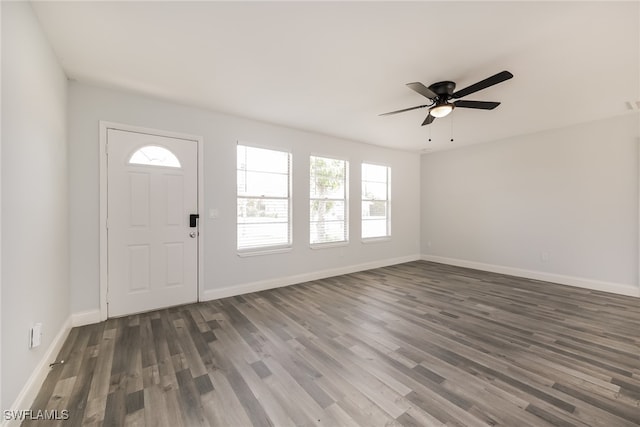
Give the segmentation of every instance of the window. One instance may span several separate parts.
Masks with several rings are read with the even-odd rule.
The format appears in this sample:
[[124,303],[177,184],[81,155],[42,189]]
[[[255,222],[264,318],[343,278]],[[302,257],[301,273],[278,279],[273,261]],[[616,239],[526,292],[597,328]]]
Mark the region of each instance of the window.
[[288,152],[238,145],[237,150],[237,250],[242,251],[250,251],[266,249],[283,248],[291,245],[291,211],[290,206],[291,156]]
[[347,218],[347,183],[348,162],[344,160],[310,156],[310,241],[312,245],[318,244],[344,242],[348,241]]
[[154,166],[160,166],[176,168],[180,168],[181,164],[175,155],[167,149],[163,147],[149,145],[151,146],[144,146],[133,153],[129,160],[129,164],[147,165]]
[[390,236],[389,212],[390,194],[390,167],[363,163],[362,166],[362,239],[371,238],[386,237]]

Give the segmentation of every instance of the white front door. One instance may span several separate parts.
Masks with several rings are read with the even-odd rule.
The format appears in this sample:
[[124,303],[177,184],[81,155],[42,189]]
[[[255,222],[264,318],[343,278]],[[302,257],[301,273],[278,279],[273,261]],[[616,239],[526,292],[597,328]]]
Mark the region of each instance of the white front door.
[[187,140],[113,129],[107,129],[107,193],[108,287],[107,296],[109,317],[119,316],[197,301],[198,277],[198,228],[190,226],[190,215],[198,213],[197,198],[198,191],[197,167],[198,146],[196,141]]

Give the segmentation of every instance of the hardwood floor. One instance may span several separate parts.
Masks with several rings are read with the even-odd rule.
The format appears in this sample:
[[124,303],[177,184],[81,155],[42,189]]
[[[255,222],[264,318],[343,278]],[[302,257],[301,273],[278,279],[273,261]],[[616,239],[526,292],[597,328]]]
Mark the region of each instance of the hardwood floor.
[[[70,419],[57,425],[238,426],[421,426],[503,425],[508,426],[640,426],[640,299],[419,261],[277,289],[153,312],[72,329],[59,357],[66,363],[52,369],[34,405],[34,409],[69,409]],[[33,421],[34,426],[46,425],[41,421]]]

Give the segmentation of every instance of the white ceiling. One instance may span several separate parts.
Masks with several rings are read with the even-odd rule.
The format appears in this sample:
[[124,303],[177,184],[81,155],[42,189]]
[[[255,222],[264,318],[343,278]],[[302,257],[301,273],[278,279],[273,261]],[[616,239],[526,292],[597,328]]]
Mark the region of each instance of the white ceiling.
[[[438,149],[498,139],[628,113],[626,102],[640,100],[640,2],[340,2],[174,2],[37,2],[33,5],[45,32],[70,79],[121,88],[216,111],[374,144],[410,150]],[[454,80],[460,89],[503,70],[510,70],[515,78],[464,98],[503,102],[493,111],[459,109],[430,126],[419,126],[428,112],[424,109],[383,117],[379,113],[425,104],[426,99],[404,86],[407,82],[420,81],[427,85],[440,80]],[[453,121],[454,144],[450,142]]]

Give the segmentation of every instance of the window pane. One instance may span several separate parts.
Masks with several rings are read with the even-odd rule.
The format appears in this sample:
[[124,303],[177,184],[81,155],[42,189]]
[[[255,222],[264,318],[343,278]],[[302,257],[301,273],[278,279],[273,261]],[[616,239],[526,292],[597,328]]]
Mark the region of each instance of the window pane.
[[346,230],[344,221],[321,221],[319,222],[311,222],[310,233],[310,240],[311,244],[341,242],[346,240]]
[[238,223],[237,229],[238,249],[262,248],[272,246],[289,245],[289,228],[287,223],[268,223],[244,224]]
[[344,198],[345,194],[346,162],[347,161],[311,156],[310,161],[311,172],[310,173],[310,198]]
[[289,179],[288,174],[282,174],[237,170],[238,180],[238,195],[249,196],[258,196],[287,197],[289,192]]
[[385,237],[390,235],[389,219],[389,184],[390,168],[383,166],[362,163],[362,238],[381,237]]
[[237,170],[246,170],[289,174],[289,153],[287,152],[238,145]]
[[238,223],[254,223],[277,222],[288,222],[289,214],[289,202],[285,199],[265,199],[239,198],[237,204]]
[[371,181],[385,183],[387,182],[387,177],[388,167],[384,166],[375,165],[363,163],[362,166],[362,181]]
[[386,219],[374,220],[362,220],[362,238],[381,237],[388,236],[388,228],[387,230],[388,223]]
[[311,201],[310,218],[311,221],[325,221],[333,220],[344,221],[346,216],[345,213],[345,201],[340,201],[313,200]]
[[362,195],[363,199],[387,200],[387,191],[388,187],[386,183],[362,182],[363,189],[362,190]]
[[362,201],[362,216],[363,220],[373,218],[378,219],[387,217],[387,202],[383,201]]
[[290,210],[290,153],[285,152],[238,145],[237,153],[237,246],[239,250],[256,248],[261,249],[276,246],[285,246],[291,244]]
[[134,164],[180,168],[181,166],[180,162],[174,154],[166,148],[158,146],[146,146],[139,149],[133,154],[129,160],[129,164]]
[[311,194],[310,197],[313,198],[344,198],[345,193],[344,186],[344,181],[334,182],[330,182],[333,178],[323,179],[325,178],[318,178],[318,180],[312,182]]
[[311,244],[335,242],[342,242],[347,240],[347,213],[346,194],[347,162],[343,160],[311,156],[310,161],[310,240]]

